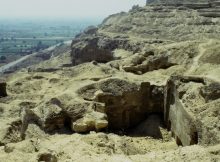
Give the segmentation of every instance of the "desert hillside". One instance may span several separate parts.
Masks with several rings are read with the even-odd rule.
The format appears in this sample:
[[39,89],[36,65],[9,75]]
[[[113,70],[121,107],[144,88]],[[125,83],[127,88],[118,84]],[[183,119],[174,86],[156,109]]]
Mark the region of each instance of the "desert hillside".
[[9,162],[34,162],[40,161],[51,162],[64,161],[84,162],[89,161],[111,162],[115,161],[120,162],[170,161],[220,161],[220,155],[220,8],[220,0],[202,0],[198,1],[186,0],[182,1],[174,0],[149,0],[145,7],[134,6],[127,14],[123,12],[109,16],[97,27],[90,27],[76,36],[71,45],[71,52],[57,48],[57,54],[47,60],[20,70],[9,75],[2,76],[0,83],[0,161]]

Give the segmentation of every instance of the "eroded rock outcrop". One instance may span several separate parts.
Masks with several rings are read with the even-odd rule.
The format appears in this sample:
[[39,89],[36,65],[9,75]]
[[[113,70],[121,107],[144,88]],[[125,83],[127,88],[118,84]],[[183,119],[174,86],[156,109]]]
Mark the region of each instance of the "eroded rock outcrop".
[[198,1],[190,0],[147,0],[147,5],[156,5],[171,6],[178,7],[184,9],[182,8],[187,8],[197,10],[200,14],[201,16],[210,17],[220,17],[219,11],[220,11],[219,7],[220,5],[220,1],[218,0],[196,0]]
[[[207,81],[202,78],[194,77],[171,77],[167,84],[165,91],[165,103],[164,107],[165,115],[165,120],[168,127],[171,131],[176,140],[177,144],[187,146],[185,145],[199,144],[209,144],[218,143],[220,138],[214,127],[213,128],[209,127],[208,129],[207,125],[217,124],[217,117],[219,113],[218,107],[219,101],[219,97],[216,97],[216,93],[219,89],[219,88],[211,88],[215,84],[215,87],[220,86],[217,83],[211,83]],[[204,111],[211,113],[213,115],[209,115],[210,121],[203,119],[204,115]],[[207,137],[210,137],[210,134],[212,134],[211,140],[207,140]],[[211,104],[206,102],[208,101],[213,103]],[[203,122],[206,121],[207,123]]]
[[114,60],[113,51],[118,48],[121,49],[125,49],[133,52],[137,52],[141,50],[141,45],[143,48],[143,44],[142,44],[135,42],[131,42],[127,37],[121,36],[119,36],[113,37],[101,34],[97,34],[93,35],[83,33],[74,39],[71,46],[72,48],[71,56],[72,58],[72,64],[77,65],[85,62],[96,61],[101,63],[105,63]]
[[38,125],[45,131],[51,133],[58,131],[64,132],[70,130],[71,130],[71,123],[82,117],[85,113],[88,108],[89,110],[90,103],[82,102],[77,102],[73,101],[71,97],[67,95],[64,96],[60,96],[60,98],[52,98],[48,101],[40,103],[40,104],[35,107],[30,109],[26,108],[23,109],[22,117],[23,119],[23,123],[24,123],[28,124],[25,126],[27,129],[27,125],[31,122],[36,122],[34,123]]
[[22,133],[22,123],[20,119],[13,119],[15,120],[10,119],[8,120],[1,120],[2,123],[0,124],[5,124],[4,127],[1,127],[0,134],[0,146],[4,145],[8,143],[15,143],[23,140]]
[[139,54],[136,54],[129,58],[124,60],[122,63],[122,69],[126,71],[127,72],[131,72],[137,74],[142,74],[151,71],[161,69],[165,69],[170,67],[174,65],[174,64],[169,61],[169,59],[168,55],[164,54],[162,54],[154,56],[148,56],[147,54],[147,57],[143,55]]
[[79,93],[84,99],[92,101],[100,102],[105,104],[105,105],[101,111],[99,107],[94,110],[106,113],[108,121],[108,129],[126,129],[134,126],[138,124],[146,118],[147,114],[156,113],[162,113],[163,109],[162,108],[163,102],[162,104],[163,98],[163,87],[160,87],[152,85],[148,82],[144,82],[139,85],[138,84],[130,83],[124,80],[116,79],[108,79],[98,83],[86,86],[79,90]]
[[[72,44],[72,49],[73,47],[72,54],[72,61],[74,65],[81,64],[81,63],[93,61],[102,62],[104,63],[112,60],[113,58],[111,51],[106,47],[108,46],[102,47],[99,43],[101,38],[97,37],[89,37],[82,39],[73,41]],[[113,47],[108,47],[111,48],[115,48]]]

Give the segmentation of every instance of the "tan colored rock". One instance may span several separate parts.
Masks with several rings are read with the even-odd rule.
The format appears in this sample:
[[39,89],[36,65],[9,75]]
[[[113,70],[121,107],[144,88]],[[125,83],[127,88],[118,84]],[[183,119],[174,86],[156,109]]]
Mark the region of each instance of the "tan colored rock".
[[21,128],[22,130],[22,124],[20,120],[18,119],[10,119],[6,120],[1,120],[0,138],[0,145],[4,145],[10,143],[15,143],[23,140],[22,135]]
[[81,119],[77,120],[77,121],[72,123],[72,127],[73,131],[80,133],[83,133],[91,131],[96,131],[98,132],[108,127],[108,122],[106,118],[106,115],[102,113],[96,112],[91,112],[93,113],[89,113],[85,115],[86,116]]
[[[219,101],[219,97],[215,98],[217,88],[210,93],[211,88],[208,88],[209,86],[204,86],[210,83],[202,78],[190,77],[172,77],[168,82],[167,86],[165,90],[165,120],[167,123],[169,129],[171,129],[172,133],[176,140],[178,144],[183,146],[195,144],[206,144],[206,145],[219,142],[219,135],[215,131],[215,127],[213,121],[218,126],[217,117],[219,113],[218,107]],[[205,89],[209,91],[208,95],[211,99],[207,105],[208,97],[201,94],[201,89]],[[204,119],[206,115],[211,119],[209,122],[207,119],[205,124]],[[204,111],[208,112],[214,115],[208,115],[207,112],[205,116]],[[216,83],[211,83],[210,87],[214,87],[212,86]],[[207,140],[207,137],[211,138],[211,140]],[[207,128],[207,126],[208,125],[211,127]],[[212,102],[212,104],[209,103]],[[209,131],[206,130],[209,129]]]
[[95,129],[98,131],[103,130],[103,129],[108,127],[108,121],[106,120],[96,120],[95,125]]
[[155,56],[151,56],[145,57],[139,54],[135,55],[134,55],[127,60],[125,60],[122,64],[122,68],[127,72],[132,72],[136,74],[142,74],[151,71],[161,69],[165,69],[170,67],[174,65],[173,63],[169,62],[168,57],[168,56],[163,54]]
[[81,122],[77,121],[79,122],[75,122],[73,123],[71,129],[72,127],[72,130],[76,131],[74,132],[83,133],[88,132],[88,127],[86,123]]
[[[7,92],[11,96],[0,98],[0,161],[34,162],[39,161],[133,161],[137,162],[152,161],[219,161],[219,85],[220,79],[219,52],[219,20],[216,0],[215,5],[201,9],[204,5],[199,4],[190,6],[160,5],[153,5],[142,7],[135,7],[127,13],[114,14],[109,17],[97,28],[89,28],[73,40],[71,56],[66,52],[39,64],[7,76]],[[178,148],[177,144],[184,145]],[[72,62],[77,66],[71,66]]]

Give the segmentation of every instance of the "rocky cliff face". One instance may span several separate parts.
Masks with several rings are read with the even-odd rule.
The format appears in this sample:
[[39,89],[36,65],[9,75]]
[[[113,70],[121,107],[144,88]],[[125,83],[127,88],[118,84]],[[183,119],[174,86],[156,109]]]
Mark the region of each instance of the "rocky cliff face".
[[[218,1],[199,1],[195,3],[191,1],[160,1],[149,1],[146,7],[135,7],[127,13],[121,13],[109,16],[99,27],[90,27],[76,37],[72,42],[70,56],[58,56],[48,61],[21,71],[7,77],[7,88],[5,82],[0,84],[0,159],[8,158],[12,161],[25,161],[24,156],[33,161],[96,161],[100,159],[104,161],[145,161],[149,159],[153,161],[182,161],[186,160],[209,161],[219,161],[219,141],[220,67],[220,21],[218,9]],[[177,145],[187,146],[178,148]]]

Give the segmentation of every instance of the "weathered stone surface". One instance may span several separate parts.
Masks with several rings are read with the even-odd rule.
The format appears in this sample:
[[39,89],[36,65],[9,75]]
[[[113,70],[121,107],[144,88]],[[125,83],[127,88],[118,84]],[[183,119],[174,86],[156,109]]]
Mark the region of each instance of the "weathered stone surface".
[[143,55],[137,54],[138,55],[134,55],[126,60],[126,58],[122,63],[122,68],[127,72],[131,72],[137,74],[142,74],[151,71],[161,69],[165,69],[170,67],[175,65],[168,60],[168,56],[164,54],[159,55],[155,56],[150,56],[144,57]]
[[200,14],[201,16],[210,17],[220,17],[219,11],[220,13],[219,5],[220,7],[220,1],[218,0],[196,0],[198,1],[190,0],[147,0],[147,5],[151,5],[155,6],[159,5],[168,6],[173,6],[184,9],[185,8],[193,9],[197,10]]
[[206,102],[207,102],[218,99],[220,98],[220,84],[216,82],[212,83],[211,83],[201,89],[201,93],[204,98],[205,98]]
[[111,37],[101,34],[93,35],[85,35],[83,34],[78,37],[75,38],[72,43],[72,50],[71,55],[73,64],[76,65],[86,62],[95,61],[99,62],[104,63],[111,61],[115,59],[113,56],[113,50],[117,49],[117,48],[126,50],[131,51],[134,53],[142,50],[140,49],[143,48],[143,43],[130,41],[125,37],[121,36]]
[[[201,107],[197,108],[198,110],[196,111],[200,113],[199,114],[196,121],[196,124],[198,132],[198,141],[200,145],[205,145],[203,146],[210,145],[215,145],[220,142],[220,138],[219,129],[215,127],[218,127],[220,123],[219,121],[220,109],[219,111],[220,103],[220,98],[218,99],[203,105]],[[203,111],[199,112],[199,109]]]
[[87,37],[83,39],[74,40],[72,44],[72,61],[74,65],[80,64],[86,62],[94,61],[101,62],[107,62],[112,60],[113,58],[111,51],[107,48],[112,48],[114,47],[109,47],[106,45],[103,47],[104,46],[100,45],[100,42],[104,42],[99,37],[91,36],[92,37]]
[[91,106],[91,104],[87,102],[78,102],[73,100],[70,96],[66,95],[62,96],[59,97],[61,98],[53,98],[46,102],[44,102],[40,104],[34,109],[32,111],[35,115],[37,119],[37,124],[39,124],[45,131],[50,132],[58,131],[64,129],[70,130],[71,128],[71,123],[82,117],[85,113],[87,109]]
[[89,85],[80,89],[78,93],[86,100],[93,100],[97,102],[105,103],[105,111],[107,115],[108,119],[108,127],[111,129],[126,129],[136,125],[145,118],[147,114],[154,113],[162,113],[163,109],[163,88],[152,85],[148,82],[144,82],[139,85],[132,83],[130,83],[124,80],[116,79],[106,79],[106,80],[99,82],[95,84]]
[[77,121],[72,123],[72,129],[76,132],[83,133],[91,131],[97,131],[97,132],[102,130],[106,128],[108,128],[108,124],[107,117],[104,113],[94,112],[91,113],[86,115],[81,119],[77,120]]
[[96,33],[98,29],[98,28],[94,26],[90,26],[86,28],[83,33],[86,34],[96,34]]
[[11,120],[13,119],[8,119],[8,121],[4,120],[1,120],[1,124],[2,126],[0,130],[0,146],[4,145],[8,143],[15,143],[23,140],[21,131],[22,127],[22,125],[21,120],[17,119]]
[[[212,125],[209,121],[205,121],[208,123],[204,123],[205,119],[200,119],[205,116],[203,111],[206,109],[209,113],[213,112],[213,116],[216,116],[219,112],[218,108],[218,100],[216,104],[215,101],[211,104],[205,104],[205,99],[211,102],[212,98],[219,99],[220,97],[215,97],[216,91],[209,92],[213,88],[208,88],[210,86],[205,86],[206,82],[202,78],[190,77],[172,77],[168,82],[165,91],[165,99],[164,103],[165,113],[165,120],[169,129],[171,129],[173,135],[176,139],[177,143],[184,146],[189,145],[200,143],[201,144],[208,144],[212,143],[219,142],[219,137],[218,133],[214,134],[216,128],[207,128],[207,125]],[[206,96],[200,94],[201,89],[206,89]],[[207,136],[211,136],[209,135],[212,134],[212,140],[207,140]],[[214,83],[209,85],[212,87]],[[209,100],[208,95],[211,99]],[[216,120],[215,117],[212,118]],[[206,130],[209,129],[209,131]]]
[[[174,6],[167,6],[161,5],[157,6],[147,6],[143,8],[132,10],[127,14],[119,14],[111,16],[107,19],[104,22],[100,27],[99,33],[106,34],[107,32],[116,33],[121,33],[121,27],[126,25],[131,29],[123,31],[123,35],[129,35],[132,40],[137,37],[144,38],[148,38],[144,41],[152,42],[152,44],[156,43],[161,44],[159,43],[164,43],[168,40],[177,41],[175,42],[190,40],[194,40],[198,39],[198,37],[202,32],[208,38],[218,38],[210,33],[218,33],[219,27],[219,20],[215,21],[210,17],[205,17],[201,15],[203,12],[199,10],[192,10],[188,8],[178,8]],[[214,8],[210,8],[209,11],[214,10],[210,13],[216,14],[220,13]],[[195,20],[194,15],[196,18]],[[215,18],[216,16],[212,17]],[[141,42],[141,40],[138,41]]]

